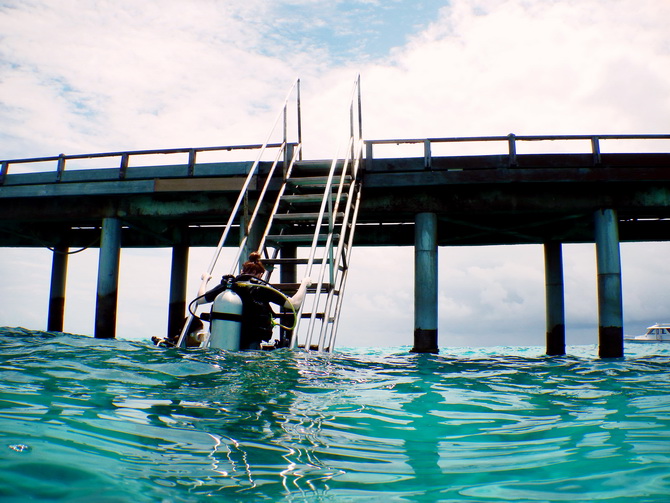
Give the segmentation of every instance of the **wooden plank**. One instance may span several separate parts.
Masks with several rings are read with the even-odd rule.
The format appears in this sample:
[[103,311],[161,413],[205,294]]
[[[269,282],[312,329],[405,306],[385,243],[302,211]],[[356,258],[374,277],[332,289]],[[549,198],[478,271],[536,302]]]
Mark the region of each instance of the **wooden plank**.
[[410,191],[414,190],[418,187],[426,187],[440,185],[498,184],[517,182],[551,183],[562,182],[568,183],[583,182],[635,182],[639,181],[652,182],[670,182],[670,169],[662,167],[652,168],[641,167],[633,168],[611,168],[604,165],[601,167],[528,169],[520,167],[512,169],[473,170],[451,171],[444,170],[436,171],[373,173],[366,173],[363,182],[363,191],[375,188],[404,188]]
[[[593,153],[571,154],[516,154],[516,165],[520,168],[540,170],[550,168],[590,168],[595,167]],[[508,154],[479,156],[475,155],[463,156],[431,157],[431,169],[435,171],[448,170],[479,170],[504,169],[509,167],[509,158]],[[618,154],[601,154],[600,159],[603,166],[639,168],[646,167],[670,167],[670,154],[664,153]],[[367,173],[397,173],[421,171],[425,170],[425,158],[386,158],[370,160],[366,160],[365,169]]]
[[78,183],[68,183],[14,186],[3,186],[0,190],[0,199],[4,198],[23,197],[80,196],[105,195],[123,195],[147,193],[153,192],[153,180],[135,181],[98,182]]
[[[6,172],[5,185],[23,185],[60,182],[74,183],[79,182],[114,181],[120,178],[118,167],[110,168],[99,168],[73,169],[61,171],[60,180],[55,170],[31,173],[16,173]],[[139,167],[128,166],[123,178],[127,180],[144,180],[158,178],[173,178],[188,177],[188,165],[164,165]],[[253,163],[244,161],[245,162],[201,163],[194,166],[194,177],[201,177],[226,176],[230,177],[247,175]],[[258,168],[265,169],[265,163],[261,163]],[[9,164],[5,170],[9,172]]]
[[224,178],[201,178],[179,179],[154,179],[154,192],[181,192],[204,191],[238,191],[242,189],[245,179],[240,177],[228,177]]

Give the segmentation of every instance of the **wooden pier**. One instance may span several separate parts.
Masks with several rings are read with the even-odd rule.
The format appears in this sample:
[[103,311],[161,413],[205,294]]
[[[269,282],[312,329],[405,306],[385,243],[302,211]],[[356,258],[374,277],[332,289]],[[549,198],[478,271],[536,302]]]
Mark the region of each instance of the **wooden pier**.
[[[547,304],[547,354],[564,354],[565,341],[561,244],[595,242],[597,255],[600,356],[617,358],[623,354],[623,316],[619,241],[664,241],[670,239],[670,154],[645,147],[670,139],[670,135],[510,136],[496,137],[366,140],[362,176],[362,195],[354,244],[369,246],[415,246],[415,351],[437,351],[437,246],[543,244],[545,252]],[[206,153],[248,153],[250,160],[259,145],[250,145],[90,154],[0,161],[0,247],[52,247],[54,255],[48,330],[63,330],[62,308],[67,267],[66,250],[84,247],[101,247],[95,336],[114,337],[119,248],[123,247],[170,247],[173,251],[170,329],[184,317],[186,263],[190,247],[215,246],[253,161],[198,161]],[[587,152],[522,153],[527,146],[556,143],[589,146]],[[480,155],[433,154],[439,148],[467,145],[470,149],[499,144],[501,153]],[[299,160],[295,169],[316,176],[328,169],[330,160]],[[632,151],[618,153],[603,147],[620,141],[636,146]],[[417,148],[419,153],[380,156],[377,150]],[[161,166],[142,163],[149,156],[165,158]],[[270,168],[270,160],[258,163],[259,177]],[[238,246],[239,234],[231,235],[225,245]],[[251,199],[262,189],[252,186]]]

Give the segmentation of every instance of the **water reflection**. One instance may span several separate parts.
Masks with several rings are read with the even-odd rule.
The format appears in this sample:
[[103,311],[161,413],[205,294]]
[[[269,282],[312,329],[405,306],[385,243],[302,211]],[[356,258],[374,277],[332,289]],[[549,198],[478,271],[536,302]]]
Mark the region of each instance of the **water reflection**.
[[589,358],[501,357],[473,349],[460,355],[411,355],[404,351],[319,355],[277,351],[272,353],[162,350],[151,345],[60,336],[3,335],[0,339],[0,431],[5,446],[0,457],[0,500],[19,501],[30,499],[197,502],[215,495],[227,501],[269,500],[274,501],[462,501],[543,501],[605,499],[664,501],[670,489],[670,437],[670,361],[666,356],[605,363]]

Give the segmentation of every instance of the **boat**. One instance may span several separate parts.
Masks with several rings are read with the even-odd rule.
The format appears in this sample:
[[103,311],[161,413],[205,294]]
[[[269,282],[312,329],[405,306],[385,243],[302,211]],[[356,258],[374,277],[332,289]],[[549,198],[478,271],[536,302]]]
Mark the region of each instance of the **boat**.
[[633,336],[625,336],[624,340],[628,342],[640,342],[644,343],[651,342],[670,342],[670,323],[657,323],[647,328],[645,335]]

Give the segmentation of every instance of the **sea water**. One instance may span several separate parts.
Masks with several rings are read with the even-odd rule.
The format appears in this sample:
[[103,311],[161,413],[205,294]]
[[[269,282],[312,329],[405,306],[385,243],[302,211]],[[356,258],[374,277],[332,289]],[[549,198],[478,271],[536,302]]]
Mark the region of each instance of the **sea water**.
[[259,501],[510,502],[598,501],[617,502],[670,502],[670,345],[627,345],[625,359],[599,360],[595,346],[570,347],[566,357],[545,357],[540,347],[444,348],[437,354],[411,354],[408,348],[342,348],[332,355],[288,351],[228,353],[222,351],[161,349],[147,341],[99,340],[81,336],[0,328],[0,501],[139,502]]

